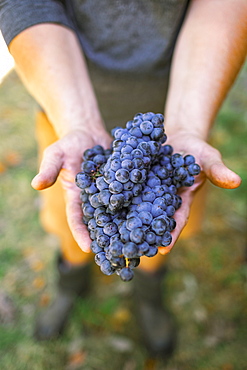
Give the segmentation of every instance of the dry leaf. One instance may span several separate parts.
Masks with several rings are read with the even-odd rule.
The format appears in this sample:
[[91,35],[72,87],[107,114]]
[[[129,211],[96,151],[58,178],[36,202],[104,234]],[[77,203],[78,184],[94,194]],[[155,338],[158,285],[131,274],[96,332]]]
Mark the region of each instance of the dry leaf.
[[19,165],[22,159],[20,153],[19,153],[15,151],[10,151],[6,153],[5,157],[5,161],[8,167],[9,166],[13,167]]
[[120,328],[127,324],[126,323],[130,321],[131,317],[131,315],[130,311],[126,308],[120,307],[122,308],[118,308],[113,314],[111,318],[113,324],[115,328]]
[[0,163],[0,173],[4,173],[6,170],[7,169],[5,165],[1,162]]
[[36,260],[32,262],[31,265],[31,269],[36,272],[40,271],[44,269],[44,264],[43,262],[39,260]]
[[78,351],[71,354],[70,355],[68,361],[68,367],[71,369],[83,364],[85,360],[86,356],[86,352],[82,351]]
[[38,277],[34,279],[32,283],[33,287],[36,289],[42,289],[45,285],[45,280],[43,279],[44,278]]
[[39,306],[43,307],[48,306],[49,302],[50,304],[51,299],[50,295],[49,295],[45,293],[41,295],[39,303]]
[[26,248],[22,250],[22,255],[25,257],[29,257],[35,253],[35,248],[31,247],[26,247]]

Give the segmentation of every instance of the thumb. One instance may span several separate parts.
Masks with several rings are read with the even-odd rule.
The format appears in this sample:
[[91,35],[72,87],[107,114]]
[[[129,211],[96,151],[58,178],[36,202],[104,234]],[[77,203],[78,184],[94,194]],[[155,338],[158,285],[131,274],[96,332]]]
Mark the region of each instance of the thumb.
[[221,156],[220,152],[214,148],[209,146],[210,148],[206,155],[203,156],[202,167],[204,172],[209,180],[215,185],[222,188],[229,189],[233,189],[239,187],[242,181],[239,175],[238,175],[227,167],[224,163]]
[[63,164],[63,154],[61,150],[54,143],[52,145],[45,149],[38,174],[32,179],[31,185],[34,189],[38,190],[42,190],[47,188],[51,186],[55,183]]

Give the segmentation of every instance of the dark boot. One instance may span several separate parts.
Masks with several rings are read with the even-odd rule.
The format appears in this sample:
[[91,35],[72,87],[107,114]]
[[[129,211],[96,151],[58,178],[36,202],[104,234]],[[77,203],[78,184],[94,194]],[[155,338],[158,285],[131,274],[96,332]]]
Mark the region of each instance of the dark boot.
[[83,266],[70,267],[60,256],[57,262],[57,266],[59,274],[57,295],[53,303],[45,310],[41,313],[36,322],[34,335],[37,340],[47,340],[57,338],[62,333],[70,313],[78,296],[84,296],[88,292],[90,284],[90,274],[91,264],[81,265]]
[[155,273],[147,273],[141,270],[136,269],[134,278],[133,278],[135,310],[136,320],[139,325],[143,341],[151,356],[167,359],[172,353],[175,348],[176,340],[176,329],[171,316],[168,311],[164,308],[163,301],[163,289],[162,285],[166,270],[159,271]]

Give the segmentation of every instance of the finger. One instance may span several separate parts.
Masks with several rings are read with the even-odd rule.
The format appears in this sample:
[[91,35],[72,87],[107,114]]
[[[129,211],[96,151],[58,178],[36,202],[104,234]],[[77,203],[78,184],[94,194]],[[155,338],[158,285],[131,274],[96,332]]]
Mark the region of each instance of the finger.
[[238,175],[227,167],[223,162],[220,154],[215,148],[211,148],[210,152],[205,156],[203,158],[202,168],[206,175],[213,184],[219,187],[227,189],[233,189],[239,187],[242,181],[239,175]]
[[66,191],[66,211],[68,223],[73,236],[75,240],[79,246],[83,251],[87,253],[91,252],[90,246],[91,242],[87,228],[83,223],[82,217],[83,217],[81,208],[81,204],[79,195],[80,193],[80,189],[75,189]]
[[38,174],[32,179],[31,185],[34,189],[38,190],[42,190],[47,188],[53,185],[56,181],[63,164],[63,153],[57,144],[53,144],[45,149]]

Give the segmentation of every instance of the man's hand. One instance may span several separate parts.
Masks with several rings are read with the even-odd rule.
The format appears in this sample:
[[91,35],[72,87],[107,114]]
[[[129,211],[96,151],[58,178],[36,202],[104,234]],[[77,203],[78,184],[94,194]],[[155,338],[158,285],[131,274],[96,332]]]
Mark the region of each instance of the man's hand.
[[184,227],[188,221],[191,205],[196,192],[202,185],[207,178],[215,185],[222,188],[231,189],[237,188],[241,183],[241,178],[235,173],[224,165],[220,152],[198,137],[188,134],[180,134],[178,135],[169,136],[169,144],[173,146],[175,154],[177,152],[183,155],[191,154],[195,157],[196,161],[201,167],[201,173],[196,178],[194,185],[191,187],[181,189],[179,193],[182,198],[182,205],[180,209],[176,211],[174,217],[177,224],[175,229],[172,233],[172,243],[167,247],[159,247],[159,252],[162,254],[166,254],[170,252]]
[[51,187],[57,180],[61,181],[64,191],[68,224],[75,239],[81,249],[85,252],[90,252],[90,245],[91,241],[86,227],[82,221],[82,212],[79,194],[80,194],[80,190],[75,184],[75,176],[80,170],[82,156],[85,150],[94,146],[94,145],[101,144],[105,149],[110,147],[110,144],[112,140],[110,136],[107,132],[102,130],[98,133],[98,137],[92,137],[89,132],[90,128],[87,131],[79,130],[72,131],[46,149],[44,153],[39,172],[32,181],[32,187],[37,190],[41,190]]

